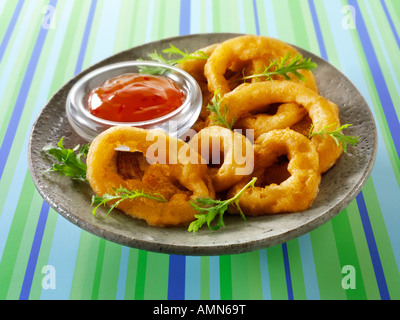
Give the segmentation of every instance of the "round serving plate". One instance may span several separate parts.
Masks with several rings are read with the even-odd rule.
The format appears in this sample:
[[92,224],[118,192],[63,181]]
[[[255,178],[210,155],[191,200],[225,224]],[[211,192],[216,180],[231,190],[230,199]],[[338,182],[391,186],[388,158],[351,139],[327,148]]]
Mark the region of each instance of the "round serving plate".
[[93,192],[88,183],[83,183],[50,172],[44,173],[52,164],[52,159],[41,151],[46,145],[55,145],[64,136],[64,145],[67,149],[86,142],[71,127],[66,116],[65,109],[66,99],[71,88],[78,80],[95,69],[115,63],[140,59],[148,59],[147,55],[155,51],[160,52],[171,44],[179,48],[192,52],[204,47],[240,35],[231,33],[213,33],[211,34],[199,34],[170,38],[145,44],[119,53],[96,64],[76,76],[63,86],[48,102],[38,117],[32,129],[28,151],[29,168],[34,182],[40,194],[55,211],[79,227],[102,238],[127,246],[160,253],[187,255],[220,255],[241,253],[277,245],[307,233],[327,222],[345,208],[361,190],[372,170],[375,161],[377,149],[377,134],[374,119],[368,105],[355,86],[339,71],[326,61],[311,53],[296,47],[303,56],[318,64],[315,74],[321,95],[339,105],[341,124],[352,124],[345,133],[352,136],[360,136],[360,140],[355,147],[349,147],[348,152],[343,154],[336,165],[323,176],[318,196],[311,207],[304,212],[272,215],[257,217],[248,217],[246,222],[239,216],[230,216],[226,214],[224,219],[226,227],[216,231],[212,231],[205,227],[194,234],[187,231],[187,228],[159,228],[148,226],[146,222],[135,219],[115,209],[107,218],[105,207],[99,207],[96,216],[92,215],[91,199]]

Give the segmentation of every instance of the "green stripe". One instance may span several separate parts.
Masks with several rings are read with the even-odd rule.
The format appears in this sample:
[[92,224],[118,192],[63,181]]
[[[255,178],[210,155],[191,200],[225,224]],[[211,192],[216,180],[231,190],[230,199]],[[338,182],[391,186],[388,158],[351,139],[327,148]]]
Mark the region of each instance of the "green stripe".
[[308,35],[305,31],[304,28],[306,24],[302,13],[302,9],[305,5],[299,1],[292,1],[287,5],[290,9],[290,18],[293,24],[293,27],[294,37],[296,40],[296,45],[297,45],[305,49],[306,49],[310,48],[310,44],[308,39]]
[[114,42],[114,52],[118,52],[129,49],[133,31],[134,30],[133,25],[133,19],[131,19],[132,15],[135,11],[135,6],[137,5],[137,1],[128,0],[124,0],[121,4],[120,17],[115,41]]
[[21,192],[24,196],[20,197],[15,211],[9,233],[0,264],[0,300],[6,300],[12,276],[15,269],[18,251],[20,247],[22,237],[23,237],[28,214],[31,201],[32,201],[34,188],[31,179],[27,173]]
[[262,289],[260,264],[259,251],[255,251],[246,253],[246,260],[248,272],[248,280],[249,294],[246,299],[259,300],[263,298]]
[[105,246],[104,258],[101,275],[99,288],[98,299],[103,300],[112,300],[116,299],[118,283],[119,273],[119,267],[121,259],[122,246],[118,244],[108,241],[106,241]]
[[331,299],[336,300],[341,300],[346,299],[346,294],[341,285],[342,278],[340,261],[339,259],[331,220],[323,225],[311,232],[310,235],[318,283],[320,294],[320,298],[323,300]]
[[93,290],[94,282],[94,277],[96,270],[96,262],[98,258],[98,254],[100,243],[99,238],[85,231],[82,231],[75,266],[73,279],[71,289],[70,295],[70,299],[77,300],[87,299],[91,299]]
[[220,288],[220,296],[221,300],[231,300],[233,296],[232,293],[232,277],[231,260],[231,256],[229,255],[219,256]]
[[296,300],[305,300],[307,299],[304,280],[300,250],[298,241],[299,240],[295,239],[287,242],[287,248],[289,259],[290,268],[291,282],[292,280],[293,298]]
[[[345,210],[342,212],[332,220],[332,225],[334,232],[336,245],[338,249],[338,253],[341,267],[343,271],[343,267],[348,265],[354,267],[355,272],[356,276],[361,274],[360,264],[358,258],[358,256],[353,237],[347,210]],[[356,277],[356,285],[355,289],[345,289],[346,291],[347,299],[352,300],[364,300],[367,298],[363,281],[362,282],[362,277]]]
[[3,39],[5,34],[7,30],[18,2],[16,1],[6,1],[0,16],[0,21],[2,21],[2,24],[0,24],[0,39]]
[[231,279],[232,287],[232,299],[238,300],[242,300],[248,298],[250,293],[249,286],[248,280],[249,282],[249,274],[247,266],[246,254],[239,255],[231,255],[231,267],[232,281]]
[[167,299],[168,293],[168,284],[169,262],[169,255],[149,252],[147,257],[146,280],[146,284],[144,294],[144,299],[149,300],[163,300]]
[[125,294],[124,299],[127,300],[133,300],[135,297],[135,292],[137,275],[137,271],[138,265],[137,263],[139,254],[139,250],[137,249],[130,248],[129,251],[128,261],[127,272],[125,288]]
[[318,1],[314,1],[316,11],[320,22],[320,26],[328,58],[330,63],[339,69],[341,69],[341,66],[337,51],[337,49],[328,20],[329,12],[326,12],[325,8],[322,2]]
[[280,1],[273,1],[274,14],[277,32],[277,37],[281,40],[290,43],[294,44],[296,43],[294,35],[294,31],[293,22],[288,12],[290,12],[290,6],[288,2],[290,0],[284,0]]
[[398,34],[400,34],[400,5],[399,1],[387,0],[385,2],[388,10]]
[[203,300],[209,300],[210,298],[210,260],[208,256],[204,256],[200,257],[200,299]]
[[132,46],[140,45],[141,44],[145,43],[146,29],[142,26],[146,26],[148,22],[147,19],[147,15],[149,3],[149,1],[143,1],[137,0],[137,4],[135,4],[135,7],[136,11],[134,12],[134,16],[131,18],[134,20]]
[[221,26],[222,21],[220,15],[220,2],[219,0],[215,0],[213,1],[212,2],[212,9],[213,17],[212,15],[213,27],[213,31],[216,32],[221,32],[222,29]]
[[267,20],[265,16],[265,11],[266,9],[264,4],[264,0],[256,0],[257,7],[258,11],[257,10],[258,16],[260,35],[265,36],[269,36],[269,32],[268,27]]
[[272,300],[287,300],[288,298],[287,287],[284,264],[282,248],[279,244],[278,246],[267,248],[267,258],[269,278],[271,297]]
[[141,250],[139,250],[138,255],[137,264],[136,275],[135,292],[134,296],[135,300],[144,300],[144,296],[146,277],[147,255],[147,251]]
[[99,246],[97,254],[96,265],[94,272],[94,279],[91,296],[91,300],[95,300],[99,299],[99,293],[100,283],[103,267],[105,251],[106,241],[107,240],[101,239],[99,241]]
[[370,255],[360,215],[358,210],[357,203],[354,199],[346,209],[350,223],[351,228],[355,246],[356,247],[358,259],[360,263],[360,273],[355,274],[357,278],[356,283],[362,280],[366,293],[366,298],[369,300],[373,300],[380,299],[379,289],[378,288]]

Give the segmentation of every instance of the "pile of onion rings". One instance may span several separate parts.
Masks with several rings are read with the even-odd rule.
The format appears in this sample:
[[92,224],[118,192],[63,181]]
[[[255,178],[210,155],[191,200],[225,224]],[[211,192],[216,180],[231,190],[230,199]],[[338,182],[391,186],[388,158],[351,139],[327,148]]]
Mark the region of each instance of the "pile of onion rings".
[[[301,55],[295,48],[279,40],[261,36],[245,35],[199,49],[208,55],[208,60],[192,59],[177,65],[194,77],[201,87],[203,98],[203,109],[197,122],[193,128],[195,132],[188,141],[173,138],[162,132],[123,127],[117,127],[107,130],[96,138],[91,145],[87,160],[88,170],[87,177],[94,192],[99,195],[111,192],[115,188],[140,189],[161,195],[168,202],[157,202],[144,198],[121,202],[118,208],[130,215],[145,220],[152,226],[171,226],[186,225],[195,219],[196,212],[190,204],[191,200],[204,197],[227,199],[236,195],[253,177],[257,177],[257,184],[241,194],[239,204],[243,214],[248,216],[296,212],[306,210],[311,206],[318,193],[322,175],[335,165],[343,150],[340,144],[328,135],[317,134],[311,138],[309,134],[331,126],[340,127],[339,109],[335,104],[320,95],[314,75],[310,70],[297,70],[302,77],[276,75],[266,78],[262,77],[241,81],[241,77],[253,74],[268,65],[274,60],[281,59],[287,55]],[[164,149],[165,163],[159,161],[160,151],[153,157],[147,153],[153,144],[146,138],[148,134],[178,146],[174,156],[168,146]],[[228,128],[221,123],[215,123],[215,111],[233,126]],[[221,98],[218,107],[214,112],[209,107],[212,100],[217,94]],[[128,147],[131,155],[119,154],[115,149],[122,146]],[[231,206],[228,211],[234,214],[239,212],[236,207]]]

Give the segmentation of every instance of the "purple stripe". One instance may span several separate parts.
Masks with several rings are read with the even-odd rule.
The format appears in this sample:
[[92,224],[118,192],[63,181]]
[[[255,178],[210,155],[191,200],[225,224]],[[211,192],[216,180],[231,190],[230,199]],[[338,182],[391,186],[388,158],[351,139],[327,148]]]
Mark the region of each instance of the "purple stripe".
[[256,34],[259,35],[260,35],[260,28],[259,23],[258,12],[256,0],[253,0],[254,20],[255,18]]
[[29,299],[29,295],[31,290],[32,283],[39,253],[42,241],[49,210],[49,205],[45,202],[43,202],[41,210],[33,241],[24,278],[20,294],[20,300],[25,300]]
[[287,244],[283,242],[282,247],[283,257],[284,263],[284,267],[286,279],[287,290],[288,296],[288,300],[293,300],[293,290],[291,276],[290,269],[289,258],[287,248]]
[[191,5],[191,0],[181,0],[180,5],[180,19],[179,32],[180,36],[190,34],[190,25]]
[[168,290],[168,300],[185,300],[185,278],[186,260],[186,256],[170,255],[169,260],[169,267]]
[[6,48],[11,37],[12,33],[14,29],[19,16],[24,3],[24,0],[19,0],[16,6],[13,14],[6,31],[4,36],[0,45],[0,63],[2,59],[6,50]]
[[357,13],[356,26],[363,49],[375,84],[381,103],[385,116],[397,154],[398,158],[400,154],[400,124],[387,86],[381,69],[369,35],[361,12],[357,2],[358,1],[350,0],[347,2],[354,7]]
[[[47,33],[47,29],[41,27],[38,36],[25,73],[22,84],[5,134],[3,141],[0,148],[0,179],[1,179],[13,142],[18,126],[26,101],[35,72],[42,49],[46,38]],[[56,6],[57,0],[50,0],[49,6]]]
[[77,63],[75,69],[75,75],[81,72],[82,71],[83,63],[86,51],[90,33],[92,24],[94,17],[95,11],[97,4],[97,0],[92,0],[87,20],[83,37],[81,44],[80,52],[79,53]]
[[378,250],[374,236],[371,223],[369,218],[368,213],[362,192],[361,191],[356,198],[361,219],[364,231],[372,262],[377,282],[378,287],[380,294],[382,300],[390,300],[390,297],[380,258]]
[[321,30],[318,18],[313,0],[309,0],[308,2],[315,30],[317,39],[319,46],[321,56],[323,59],[328,60],[328,57]]
[[393,34],[395,38],[397,44],[400,49],[400,39],[389,12],[385,2],[384,0],[381,0],[381,3],[387,18]]

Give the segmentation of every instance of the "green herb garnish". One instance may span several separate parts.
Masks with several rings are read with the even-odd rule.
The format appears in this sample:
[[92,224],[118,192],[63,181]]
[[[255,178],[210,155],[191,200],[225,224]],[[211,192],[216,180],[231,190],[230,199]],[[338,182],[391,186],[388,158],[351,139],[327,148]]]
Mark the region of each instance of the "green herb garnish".
[[[202,214],[195,215],[196,220],[191,223],[188,228],[188,231],[194,233],[198,231],[206,222],[210,230],[217,230],[225,226],[223,219],[223,216],[225,212],[231,204],[235,205],[243,219],[246,221],[245,216],[240,207],[239,202],[241,196],[246,189],[250,187],[254,187],[257,178],[254,177],[251,181],[244,186],[235,196],[229,199],[225,200],[216,200],[209,197],[205,198],[198,198],[191,202],[191,204],[195,210]],[[216,225],[211,226],[211,224],[217,215],[219,216]]]
[[[359,141],[359,136],[355,137],[356,136],[348,136],[341,133],[341,131],[353,125],[351,124],[347,124],[343,125],[339,128],[336,123],[329,125],[328,125],[324,127],[320,130],[315,132],[313,132],[314,127],[314,123],[310,128],[307,137],[310,139],[314,136],[318,135],[324,139],[324,135],[326,134],[332,137],[336,143],[337,146],[341,145],[344,152],[345,152],[346,154],[348,145],[349,143],[352,147],[353,146]],[[329,130],[334,126],[338,127],[334,130]]]
[[52,156],[60,163],[54,163],[48,171],[56,171],[60,173],[60,175],[71,177],[76,180],[83,181],[87,181],[86,176],[87,168],[86,164],[82,161],[81,157],[86,157],[89,149],[89,144],[81,146],[79,144],[72,149],[68,149],[64,148],[63,143],[64,137],[62,137],[58,143],[58,147],[48,146],[44,147],[43,151]]
[[224,114],[222,114],[220,108],[221,98],[219,93],[215,92],[213,97],[210,102],[207,106],[207,110],[211,112],[212,112],[210,118],[212,122],[211,124],[219,124],[231,130],[232,130],[233,126],[235,122],[235,116],[233,116],[231,122],[229,123],[227,119],[228,109],[227,105],[224,106]]
[[292,80],[288,74],[293,73],[300,81],[305,81],[306,79],[303,75],[298,72],[298,70],[311,70],[317,67],[317,64],[311,61],[311,59],[304,59],[301,55],[297,55],[292,59],[290,59],[291,55],[292,54],[288,53],[279,60],[275,60],[271,61],[269,65],[264,67],[266,68],[260,72],[257,72],[252,75],[242,77],[242,78],[238,80],[246,80],[248,79],[264,77],[268,80],[272,80],[272,76],[277,75],[281,75],[287,80]]
[[[151,59],[155,61],[173,66],[177,65],[184,62],[188,60],[194,59],[207,60],[209,57],[205,52],[201,51],[197,51],[192,53],[188,53],[187,50],[183,51],[171,44],[169,48],[162,50],[162,54],[163,53],[170,55],[176,55],[180,58],[171,59],[167,59],[161,54],[156,51],[148,55]],[[142,66],[139,69],[140,73],[145,74],[163,74],[167,69],[162,67]]]
[[130,191],[125,188],[119,188],[115,190],[115,194],[104,194],[103,196],[93,195],[92,200],[91,206],[96,205],[92,212],[93,215],[95,215],[98,208],[102,205],[106,205],[109,201],[113,201],[118,200],[107,210],[107,215],[109,215],[113,209],[119,205],[122,201],[127,200],[131,200],[142,197],[162,202],[168,202],[162,195],[158,193],[150,194],[146,193],[142,190],[138,190]]

